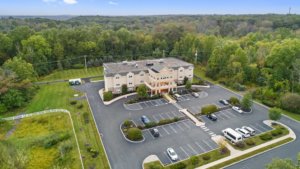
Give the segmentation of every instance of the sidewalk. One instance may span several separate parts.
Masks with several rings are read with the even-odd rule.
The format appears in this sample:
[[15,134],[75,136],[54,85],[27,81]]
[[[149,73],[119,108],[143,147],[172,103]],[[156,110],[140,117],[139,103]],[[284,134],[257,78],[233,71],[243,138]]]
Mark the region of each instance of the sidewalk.
[[178,110],[183,113],[194,122],[196,126],[201,126],[206,124],[202,122],[201,122],[193,115],[188,111],[186,110],[188,109],[180,109],[182,110]]
[[[290,138],[296,139],[296,136],[294,132],[287,126],[281,123],[277,122],[278,123],[284,126],[289,130],[289,134],[287,135],[262,144],[246,150],[242,151],[234,149],[230,144],[226,143],[226,147],[230,150],[231,154],[230,156],[226,157],[216,161],[210,163],[197,168],[195,169],[206,169],[212,167],[216,165],[224,162],[238,157],[259,149],[277,142],[281,141],[285,139]],[[270,126],[272,122],[271,120],[265,120],[264,122],[265,124]],[[224,138],[223,136],[216,136],[212,139],[220,141],[219,139]],[[248,158],[252,158],[254,156],[259,155],[257,154],[254,155]],[[265,152],[264,150],[262,153]],[[268,151],[272,149],[267,150]],[[280,144],[279,146],[281,146]],[[275,148],[277,148],[276,146]],[[238,162],[240,162],[239,160]]]

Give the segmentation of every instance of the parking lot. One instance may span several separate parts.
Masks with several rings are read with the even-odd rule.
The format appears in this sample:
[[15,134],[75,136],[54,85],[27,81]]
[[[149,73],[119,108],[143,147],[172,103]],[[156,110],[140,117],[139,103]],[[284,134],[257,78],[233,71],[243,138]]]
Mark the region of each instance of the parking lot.
[[[164,145],[164,143],[168,142],[168,144],[159,149],[156,153],[161,160],[163,164],[167,165],[174,162],[169,157],[166,152],[167,148],[172,147],[178,155],[180,161],[188,158],[191,156],[203,153],[214,149],[219,146],[212,140],[210,138],[205,132],[198,127],[190,120],[186,119],[187,120],[182,120],[174,123],[156,127],[160,133],[160,137],[156,138],[150,133],[149,129],[143,130],[143,134],[146,140],[146,144],[148,142],[163,143],[160,145]],[[181,140],[172,140],[173,136],[174,137]]]
[[153,100],[145,101],[140,102],[131,104],[124,104],[124,107],[128,110],[141,110],[146,108],[155,106],[159,106],[163,105],[168,104],[168,101],[166,99],[162,98],[161,99],[157,99]]
[[[103,82],[100,86],[99,83],[87,83],[81,86],[87,93],[87,97],[91,106],[98,127],[112,167],[114,169],[140,169],[143,161],[146,157],[152,154],[157,155],[163,164],[168,164],[173,163],[166,153],[167,148],[172,147],[178,155],[180,161],[193,155],[200,154],[214,149],[218,146],[211,138],[211,136],[220,135],[222,130],[229,127],[234,129],[238,127],[247,126],[252,127],[258,134],[271,129],[271,128],[263,124],[263,120],[268,119],[268,113],[266,109],[259,105],[253,104],[253,113],[247,114],[240,114],[230,109],[228,109],[215,113],[218,119],[216,123],[203,116],[198,116],[206,123],[205,127],[196,127],[193,122],[188,119],[186,119],[170,124],[157,127],[160,134],[160,138],[154,138],[148,130],[144,130],[143,134],[146,139],[143,143],[134,144],[126,141],[119,129],[121,123],[127,119],[131,119],[140,126],[142,124],[140,117],[146,115],[152,121],[158,122],[163,119],[168,119],[176,117],[185,117],[175,106],[162,99],[153,100],[134,104],[123,106],[130,98],[126,98],[118,101],[108,106],[103,105],[97,92],[103,87]],[[217,102],[221,99],[227,99],[233,96],[239,97],[231,92],[217,86],[212,86],[211,88],[203,89],[199,94],[204,97],[194,98],[190,93],[183,94],[183,100],[178,102],[180,107],[189,109],[192,113],[199,113],[202,106],[210,104],[215,104],[219,107],[223,106]]]

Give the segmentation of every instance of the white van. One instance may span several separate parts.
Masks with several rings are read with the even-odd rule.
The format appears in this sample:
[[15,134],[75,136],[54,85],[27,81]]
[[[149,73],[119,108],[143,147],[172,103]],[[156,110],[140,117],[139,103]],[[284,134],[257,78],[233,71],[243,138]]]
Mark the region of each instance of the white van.
[[237,132],[231,128],[227,128],[222,131],[224,135],[224,137],[231,141],[232,143],[236,143],[242,141],[243,139],[242,135]]

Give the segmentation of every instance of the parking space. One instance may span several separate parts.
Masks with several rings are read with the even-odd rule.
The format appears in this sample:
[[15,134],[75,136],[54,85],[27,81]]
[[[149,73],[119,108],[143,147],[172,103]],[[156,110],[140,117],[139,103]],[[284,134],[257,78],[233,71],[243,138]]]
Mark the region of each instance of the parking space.
[[160,99],[158,99],[146,101],[130,104],[124,104],[124,107],[128,110],[141,110],[149,107],[158,106],[164,105],[168,104],[168,101],[166,99],[162,98]]
[[[196,141],[194,140],[192,141],[187,143],[183,143],[172,147],[177,154],[178,156],[178,161],[184,160],[189,158],[192,156],[207,152],[217,148],[218,146],[215,142],[210,139],[200,139]],[[173,163],[175,162],[171,160],[166,151],[167,147],[166,146],[165,150],[159,153],[158,152],[158,156],[161,160],[164,165],[167,165]]]

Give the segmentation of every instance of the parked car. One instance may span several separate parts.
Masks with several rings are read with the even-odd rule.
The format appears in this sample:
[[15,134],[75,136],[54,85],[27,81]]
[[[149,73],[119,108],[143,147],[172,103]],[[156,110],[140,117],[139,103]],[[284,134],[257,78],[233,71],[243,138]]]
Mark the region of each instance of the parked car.
[[149,118],[147,116],[143,115],[141,118],[141,120],[145,125],[151,122]]
[[151,128],[150,130],[151,134],[155,137],[159,137],[160,135],[158,129],[154,128]]
[[240,128],[236,128],[235,131],[236,131],[244,137],[242,138],[247,138],[251,136],[249,132],[247,130]]
[[174,93],[174,96],[177,101],[181,99],[182,97],[182,96],[176,93],[175,95]]
[[251,134],[249,135],[254,136],[256,133],[256,131],[250,127],[246,126],[244,126],[241,128],[246,130]]
[[172,161],[177,161],[178,160],[178,156],[174,150],[173,148],[168,148],[167,151],[168,156],[170,157]]
[[208,119],[212,120],[213,121],[217,121],[217,116],[213,114],[208,114],[210,115],[206,115]]
[[198,93],[194,92],[192,92],[192,96],[196,97],[197,99],[200,95]]
[[243,112],[240,108],[236,106],[232,106],[232,109],[237,112],[239,113],[243,113]]
[[222,129],[222,133],[223,133],[225,138],[226,138],[233,143],[237,143],[243,140],[243,136],[242,135],[231,128],[227,128],[223,130]]
[[223,99],[219,100],[220,103],[224,105],[229,105],[229,102],[227,100]]

